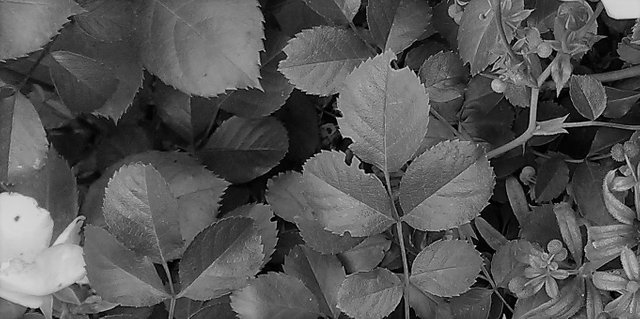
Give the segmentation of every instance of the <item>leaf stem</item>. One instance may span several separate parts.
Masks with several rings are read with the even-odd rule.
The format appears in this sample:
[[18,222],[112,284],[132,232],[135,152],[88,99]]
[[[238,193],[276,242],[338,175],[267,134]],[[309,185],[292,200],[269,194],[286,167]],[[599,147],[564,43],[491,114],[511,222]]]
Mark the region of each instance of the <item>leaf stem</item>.
[[496,19],[498,29],[499,37],[509,56],[513,61],[519,61],[518,57],[513,50],[507,38],[503,23],[502,22],[502,13],[501,0],[489,0]]
[[396,207],[392,192],[389,173],[387,167],[385,167],[384,172],[385,184],[388,196],[391,203],[392,208],[393,216],[396,221],[396,230],[399,244],[401,252],[401,256],[403,268],[404,281],[403,285],[404,305],[404,315],[405,319],[410,319],[410,312],[409,295],[410,291],[409,270],[406,247],[405,247],[403,231],[402,226],[402,221],[400,220],[400,216]]
[[170,319],[174,319],[176,300],[176,296],[173,282],[170,270],[169,271],[168,265],[166,261],[162,261],[162,266],[168,279],[169,286],[170,288],[171,297],[169,310],[169,314],[168,318]]
[[496,285],[494,281],[491,277],[485,265],[483,263],[482,267],[482,271],[484,274],[485,279],[488,281],[492,288],[492,289],[502,302],[513,315],[514,311],[514,310],[504,298],[500,292],[499,293],[498,288]]
[[605,127],[627,130],[631,130],[635,131],[640,130],[640,125],[633,125],[617,123],[597,121],[584,121],[580,122],[563,123],[561,128],[569,128],[590,127],[594,126]]

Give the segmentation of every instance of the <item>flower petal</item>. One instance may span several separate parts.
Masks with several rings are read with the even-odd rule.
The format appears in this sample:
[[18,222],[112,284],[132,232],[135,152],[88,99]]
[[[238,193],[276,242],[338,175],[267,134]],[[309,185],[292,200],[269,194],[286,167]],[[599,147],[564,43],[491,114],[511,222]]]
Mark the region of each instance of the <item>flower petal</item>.
[[608,291],[615,291],[620,292],[625,290],[628,280],[618,275],[606,272],[597,271],[593,273],[592,278],[594,284],[597,288]]
[[0,269],[0,289],[20,293],[38,296],[43,296],[51,294],[68,286],[83,278],[86,274],[84,266],[83,251],[80,246],[71,244],[60,244],[46,249],[31,263],[18,259],[13,259],[8,262],[3,263]]
[[625,246],[622,250],[620,257],[622,265],[626,275],[629,280],[636,280],[640,279],[640,265],[637,257],[632,250]]
[[631,19],[640,18],[640,1],[620,0],[601,0],[609,16],[614,19]]
[[81,239],[80,234],[82,226],[86,218],[83,216],[78,216],[72,221],[58,237],[52,245],[53,246],[65,243],[68,244],[74,244],[78,245]]
[[37,308],[41,307],[46,299],[46,297],[40,296],[36,296],[28,295],[16,292],[8,291],[0,288],[0,297],[11,302],[30,308]]
[[16,193],[0,193],[0,263],[7,261],[13,258],[20,258],[26,261],[31,261],[50,244],[53,228],[53,221],[48,211],[39,207],[35,199]]

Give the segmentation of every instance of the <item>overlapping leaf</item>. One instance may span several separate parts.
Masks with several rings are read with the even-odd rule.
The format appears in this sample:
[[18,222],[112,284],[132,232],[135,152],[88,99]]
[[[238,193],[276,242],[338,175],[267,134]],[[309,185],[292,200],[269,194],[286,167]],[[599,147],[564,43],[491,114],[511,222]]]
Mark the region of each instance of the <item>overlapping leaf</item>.
[[374,164],[384,171],[391,172],[397,171],[414,155],[427,132],[427,126],[429,118],[429,99],[417,76],[408,68],[397,70],[392,69],[390,64],[396,55],[390,51],[386,52],[367,61],[355,69],[346,79],[338,100],[338,106],[345,116],[337,120],[343,135],[351,137],[354,142],[350,147],[363,161]]
[[348,273],[363,272],[367,272],[373,270],[384,258],[391,245],[391,241],[381,234],[368,237],[356,246],[340,254],[340,259]]
[[289,275],[271,272],[260,276],[250,282],[248,286],[234,292],[231,296],[231,303],[232,307],[240,319],[294,319],[317,318],[319,315],[318,304],[312,292],[298,279]]
[[[10,182],[14,182],[20,177],[31,173],[41,168],[45,165],[48,148],[48,143],[45,132],[39,117],[33,105],[25,96],[18,92],[14,92],[13,94],[7,97],[0,97],[0,141],[0,181]],[[0,80],[0,85],[4,84]]]
[[263,263],[263,267],[271,258],[271,256],[275,250],[277,239],[277,223],[270,219],[275,216],[269,205],[259,204],[251,204],[249,205],[245,205],[237,208],[225,215],[225,217],[241,216],[248,217],[253,219],[259,236],[260,236],[262,241],[264,258]]
[[457,296],[467,291],[475,281],[475,279],[481,269],[483,261],[478,251],[476,251],[472,244],[461,240],[454,240],[450,241],[439,241],[429,246],[419,253],[412,266],[410,281],[422,290],[433,294],[437,296],[446,297]]
[[385,51],[390,50],[397,54],[408,47],[417,40],[425,38],[434,32],[430,27],[431,13],[431,9],[425,1],[415,0],[369,0],[367,7],[367,21],[371,34],[377,45]]
[[402,297],[402,283],[398,277],[390,271],[384,268],[378,268],[370,272],[364,273],[356,273],[348,276],[341,285],[338,294],[338,306],[343,312],[356,319],[381,319],[388,315],[396,308]]
[[87,273],[92,286],[104,300],[126,306],[139,307],[152,306],[171,296],[164,290],[162,282],[156,273],[154,266],[148,258],[139,256],[120,243],[104,229],[88,225],[85,229],[85,242],[84,249]]
[[309,205],[313,210],[318,220],[326,229],[338,234],[348,232],[353,236],[367,236],[380,233],[395,222],[390,215],[392,208],[384,187],[378,178],[372,175],[366,174],[353,165],[348,167],[344,162],[344,155],[337,152],[322,152],[307,162],[304,167],[303,180],[303,193]]
[[21,57],[30,52],[38,50],[48,42],[68,20],[69,17],[84,11],[75,1],[61,0],[2,0],[0,3],[0,20],[3,26],[0,30],[0,61]]
[[288,55],[286,59],[280,62],[279,69],[295,87],[310,94],[323,95],[331,95],[337,93],[347,75],[357,66],[372,55],[366,44],[360,40],[356,34],[349,30],[335,27],[323,26],[305,30],[297,34],[295,38],[290,41],[283,51]]
[[243,217],[232,217],[221,220],[210,226],[196,236],[185,252],[180,264],[180,276],[183,290],[179,293],[178,297],[185,297],[195,300],[209,300],[226,294],[245,285],[248,279],[258,272],[262,264],[264,256],[262,241],[254,222],[251,218]]
[[131,36],[133,31],[133,21],[134,15],[132,2],[125,0],[89,0],[80,2],[87,11],[76,16],[75,20],[81,29],[94,38],[100,41],[109,42],[121,41]]
[[462,96],[466,87],[466,82],[469,76],[468,70],[463,64],[461,59],[456,53],[450,52],[439,52],[426,60],[419,69],[419,74],[420,78],[428,92],[430,101],[441,102],[447,102]]
[[164,82],[190,94],[205,96],[214,96],[228,89],[259,88],[259,51],[263,50],[263,18],[256,0],[198,0],[186,2],[179,0],[144,0],[137,18],[137,27],[141,50],[141,58],[146,68],[161,78]]
[[544,162],[539,168],[538,176],[537,177],[535,186],[536,202],[542,202],[549,201],[558,196],[564,191],[569,180],[569,169],[563,159],[558,157],[552,157]]
[[475,218],[488,203],[495,182],[493,172],[486,157],[481,149],[470,142],[456,141],[446,141],[435,146],[417,158],[409,167],[401,182],[400,191],[400,202],[405,212],[403,219],[412,226],[422,230],[442,230],[459,226]]
[[300,217],[296,217],[295,222],[300,231],[300,234],[307,246],[323,254],[335,254],[344,252],[356,246],[363,241],[363,237],[353,237],[347,232],[342,235],[339,235],[325,229],[323,224],[316,219],[308,219]]
[[183,248],[183,241],[181,237],[178,216],[178,205],[165,180],[153,166],[140,164],[133,164],[122,167],[109,182],[105,192],[105,198],[103,206],[103,213],[110,232],[122,243],[137,254],[148,257],[156,263],[165,263],[179,256]]
[[346,25],[350,23],[358,11],[362,0],[303,0],[307,5],[328,21],[336,25]]
[[594,120],[600,116],[604,112],[607,105],[607,98],[605,89],[601,82],[590,76],[586,75],[573,75],[571,78],[569,88],[570,96],[574,106],[579,113],[587,119]]
[[267,172],[278,164],[285,155],[288,149],[288,139],[286,130],[280,122],[272,117],[252,120],[234,117],[221,124],[210,138],[206,146],[200,151],[200,156],[208,167],[221,176],[233,183],[240,183],[247,182]]

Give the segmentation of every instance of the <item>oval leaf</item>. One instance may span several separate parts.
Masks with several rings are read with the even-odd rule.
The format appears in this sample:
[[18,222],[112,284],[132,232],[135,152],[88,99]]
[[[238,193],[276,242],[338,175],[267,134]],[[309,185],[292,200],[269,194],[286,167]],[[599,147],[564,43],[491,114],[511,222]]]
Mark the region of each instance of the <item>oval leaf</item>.
[[483,262],[479,252],[470,243],[460,240],[453,240],[449,241],[439,241],[430,245],[418,254],[412,266],[410,281],[422,290],[438,296],[445,297],[457,296],[465,292],[470,288],[481,269]]
[[312,210],[308,204],[302,192],[302,188],[303,178],[301,173],[294,171],[288,171],[269,180],[265,197],[277,215],[287,221],[291,222],[295,222],[295,218],[299,216],[305,219],[313,219]]
[[369,49],[352,31],[334,27],[322,26],[304,30],[288,43],[284,50],[287,55],[286,59],[280,62],[279,69],[295,87],[307,93],[326,96],[335,94],[348,74],[357,66],[371,56]]
[[429,100],[424,88],[415,74],[408,68],[397,70],[391,69],[390,62],[397,57],[390,50],[367,61],[355,69],[346,79],[338,100],[338,105],[344,116],[337,121],[343,135],[351,137],[354,142],[350,147],[358,157],[364,161],[375,165],[384,171],[391,172],[397,171],[414,155],[427,132],[427,125],[429,121]]
[[382,183],[374,175],[366,174],[354,166],[347,166],[344,162],[344,155],[337,152],[322,152],[307,162],[304,167],[303,193],[308,203],[312,208],[318,220],[326,229],[338,234],[343,234],[348,231],[352,236],[367,236],[380,233],[395,222],[390,215],[392,208],[387,194]]
[[366,11],[368,26],[372,36],[378,47],[398,53],[410,46],[414,41],[427,37],[434,32],[429,28],[431,17],[431,9],[425,1],[417,0],[369,0]]
[[248,279],[256,274],[259,270],[264,258],[262,240],[251,218],[243,217],[234,217],[221,220],[210,226],[196,236],[185,252],[180,264],[179,272],[183,289],[177,297],[185,297],[195,300],[207,300],[219,297],[245,285]]
[[237,208],[225,215],[225,217],[242,216],[252,218],[262,241],[264,257],[263,266],[269,261],[275,249],[277,242],[277,223],[270,220],[274,215],[271,209],[268,205],[260,204],[248,204]]
[[402,219],[417,229],[436,231],[459,226],[468,222],[479,215],[480,211],[487,205],[495,183],[493,172],[486,157],[480,149],[470,142],[458,141],[447,141],[440,143],[418,157],[409,167],[401,182],[400,191],[400,203],[406,213]]
[[396,307],[399,303],[402,297],[402,282],[395,274],[388,270],[383,268],[378,268],[370,272],[364,273],[356,273],[348,276],[341,285],[338,294],[338,306],[343,312],[356,319],[380,319],[390,314]]
[[200,154],[205,164],[216,173],[233,183],[244,183],[264,174],[277,165],[280,160],[284,157],[288,149],[288,142],[287,131],[279,121],[271,117],[252,120],[237,117],[233,117],[218,127]]
[[319,317],[318,304],[310,290],[298,279],[294,277],[280,273],[271,272],[260,276],[250,282],[248,286],[234,292],[231,296],[231,306],[238,315],[239,319],[300,319],[315,318]]
[[543,162],[541,166],[538,168],[538,172],[536,180],[535,189],[536,200],[538,203],[550,201],[559,196],[565,189],[569,181],[569,169],[565,161],[559,157],[551,157]]
[[137,18],[137,28],[141,50],[140,54],[144,65],[151,72],[157,75],[166,83],[186,93],[204,96],[214,96],[230,89],[255,87],[260,89],[259,78],[259,51],[264,49],[262,41],[264,35],[262,23],[263,19],[257,0],[198,0],[185,2],[181,0],[144,0]]
[[363,241],[363,237],[353,237],[347,232],[342,235],[339,235],[325,229],[323,225],[316,219],[307,219],[300,217],[296,217],[295,222],[300,231],[300,235],[303,239],[306,245],[319,252],[325,254],[337,254],[348,250],[354,247]]
[[601,82],[590,76],[586,75],[572,75],[571,77],[569,90],[571,99],[575,108],[582,116],[591,120],[595,120],[604,112],[607,105],[607,98],[605,89]]

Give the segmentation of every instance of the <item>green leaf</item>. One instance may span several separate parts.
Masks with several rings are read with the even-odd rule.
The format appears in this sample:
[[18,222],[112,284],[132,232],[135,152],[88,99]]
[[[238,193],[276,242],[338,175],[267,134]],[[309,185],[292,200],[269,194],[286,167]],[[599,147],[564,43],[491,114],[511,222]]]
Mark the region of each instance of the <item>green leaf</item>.
[[295,87],[310,94],[326,96],[337,93],[347,75],[357,66],[371,56],[370,52],[366,44],[352,31],[335,27],[321,26],[299,32],[294,39],[290,40],[284,51],[287,55],[286,59],[280,62],[279,69]]
[[277,119],[270,117],[250,120],[237,117],[232,117],[220,125],[213,134],[204,148],[200,151],[199,155],[207,166],[217,174],[234,183],[244,183],[264,174],[277,165],[285,155],[288,149],[288,139],[286,130]]
[[237,208],[225,215],[225,217],[239,216],[252,218],[262,241],[264,258],[262,267],[271,259],[271,256],[275,250],[277,242],[277,223],[270,220],[274,215],[272,210],[268,205],[260,204],[248,204]]
[[300,234],[307,246],[323,254],[337,254],[348,250],[356,246],[363,241],[363,237],[353,237],[347,232],[342,235],[339,235],[325,229],[323,225],[316,219],[308,219],[301,217],[296,217],[295,222],[300,231]]
[[620,257],[621,263],[626,276],[629,280],[638,281],[640,278],[640,267],[639,263],[638,258],[633,250],[628,247],[623,247]]
[[491,248],[497,251],[500,247],[509,241],[497,230],[482,217],[477,217],[474,221],[475,226],[482,237],[487,243]]
[[[490,64],[496,61],[501,53],[498,48],[502,46],[499,40],[499,36],[497,20],[490,5],[490,0],[473,0],[465,7],[458,32],[458,48],[463,61],[471,64],[471,74],[475,75],[482,71]],[[511,1],[502,3],[510,3],[511,7],[507,8],[503,4],[502,13],[502,21],[508,42],[514,37],[514,29],[511,25],[515,27],[520,24],[521,20],[525,19],[516,15],[524,10],[524,0],[513,0]],[[509,18],[513,15],[515,19]]]
[[21,57],[31,52],[42,48],[62,27],[67,22],[69,17],[85,11],[74,1],[62,0],[0,0],[0,20],[3,26],[0,32],[0,43],[4,43],[0,48],[0,61]]
[[554,211],[564,242],[571,253],[574,260],[579,266],[582,262],[583,250],[583,244],[582,235],[577,220],[575,210],[574,212],[569,203],[563,202],[554,205]]
[[300,319],[315,318],[319,317],[318,304],[312,292],[305,286],[303,282],[296,278],[282,273],[269,272],[258,277],[250,282],[248,286],[234,292],[231,296],[231,306],[238,315],[239,319]]
[[55,51],[50,54],[54,61],[50,68],[50,74],[57,91],[65,105],[75,114],[86,113],[90,113],[102,107],[117,89],[119,80],[111,69],[101,62],[79,54],[67,51]]
[[594,163],[588,161],[579,165],[574,171],[571,182],[571,188],[580,212],[583,216],[595,225],[613,224],[614,220],[607,211],[604,203],[602,182],[607,172],[606,168]]
[[344,252],[340,253],[339,257],[348,273],[363,272],[368,272],[372,270],[381,263],[391,246],[391,241],[387,239],[384,235],[380,234],[378,235],[368,237],[356,246]]
[[124,0],[85,0],[80,3],[87,11],[75,16],[74,20],[84,32],[99,41],[110,42],[121,41],[132,36],[134,16],[132,1]]
[[584,304],[584,287],[583,278],[579,277],[575,277],[562,287],[559,293],[559,298],[549,300],[530,310],[519,318],[526,319],[566,318],[570,318],[582,308]]
[[479,252],[470,243],[460,240],[452,240],[448,241],[439,241],[432,244],[420,252],[412,265],[410,281],[422,290],[441,297],[450,297],[459,295],[467,291],[475,281],[476,278],[481,269],[483,262]]
[[361,4],[361,0],[303,0],[307,5],[328,21],[335,25],[346,25],[351,22],[357,13]]
[[198,0],[186,2],[179,0],[144,0],[137,18],[137,28],[140,46],[141,60],[147,69],[168,84],[186,93],[208,97],[217,95],[229,89],[261,88],[259,81],[259,67],[260,63],[259,52],[263,50],[263,19],[257,0]]
[[395,274],[384,268],[378,268],[370,272],[362,273],[357,273],[347,276],[340,287],[338,294],[338,307],[348,315],[356,319],[380,319],[390,314],[396,307],[399,303],[402,297],[402,282]]
[[565,189],[569,181],[569,169],[562,157],[554,156],[544,161],[538,168],[538,170],[535,187],[536,200],[538,203],[550,201],[560,195]]
[[245,217],[234,217],[223,219],[208,227],[197,235],[187,248],[181,261],[179,272],[183,289],[177,297],[186,297],[193,300],[207,300],[219,297],[245,285],[248,279],[255,275],[260,269],[264,257],[262,240],[252,219]]
[[161,280],[158,276],[152,262],[146,257],[139,256],[119,242],[104,229],[89,225],[85,227],[85,241],[84,250],[87,272],[92,287],[104,300],[125,306],[138,307],[151,306],[171,297],[165,291]]
[[302,192],[302,187],[303,179],[301,173],[294,171],[288,171],[270,179],[267,185],[267,190],[265,196],[268,202],[274,210],[275,214],[287,221],[291,222],[295,222],[296,217],[299,216],[305,219],[313,219],[312,210],[308,204]]
[[194,121],[197,117],[193,113],[193,109],[192,98],[188,95],[161,82],[156,84],[154,99],[159,115],[163,122],[187,142],[191,143],[195,142],[195,136],[199,133],[196,129]]
[[605,89],[601,82],[590,76],[586,75],[573,75],[570,80],[569,93],[574,106],[579,113],[584,117],[593,121],[602,115],[607,105],[607,98]]
[[368,60],[355,69],[346,79],[338,100],[338,106],[344,115],[338,122],[342,135],[351,137],[354,142],[350,147],[358,157],[364,161],[375,165],[388,173],[397,171],[414,155],[427,132],[427,126],[429,119],[429,100],[424,88],[415,74],[408,68],[397,70],[392,69],[390,65],[391,61],[396,58],[394,53],[387,51],[385,53]]
[[553,205],[549,203],[533,207],[531,214],[529,214],[527,219],[520,223],[520,232],[519,234],[520,238],[528,240],[539,244],[544,247],[550,240],[555,239],[561,240],[562,236],[553,209]]
[[341,311],[337,308],[337,298],[339,288],[346,276],[345,271],[337,257],[333,255],[323,255],[312,250],[305,246],[298,246],[291,250],[285,259],[283,267],[286,274],[293,276],[301,280],[314,295],[320,306],[320,310],[329,317],[338,318]]
[[427,318],[442,319],[454,319],[448,302],[443,298],[438,297],[420,290],[413,284],[409,284],[409,302],[411,307],[419,318],[423,319]]
[[513,176],[508,176],[505,182],[505,186],[510,206],[518,222],[521,224],[525,223],[530,214],[530,211],[528,201],[521,184],[520,183],[517,178]]
[[491,308],[492,294],[492,290],[484,288],[478,288],[476,287],[457,297],[451,299],[450,303],[453,316],[457,319],[487,319]]
[[307,162],[304,167],[303,180],[303,193],[318,220],[326,229],[338,234],[349,232],[351,236],[367,236],[380,233],[394,223],[394,219],[390,216],[392,209],[390,202],[383,185],[374,175],[365,173],[353,166],[347,166],[344,162],[344,155],[337,152],[322,152]]
[[434,30],[430,28],[431,13],[431,9],[425,1],[415,0],[369,0],[366,11],[368,25],[372,36],[376,44],[385,51],[390,50],[397,54],[404,50],[416,41],[425,38],[434,33]]
[[413,227],[423,230],[442,230],[459,226],[468,222],[479,215],[480,211],[487,205],[495,182],[493,172],[486,157],[481,149],[471,142],[457,141],[447,141],[440,143],[418,157],[409,167],[401,182],[400,189],[400,202],[405,212],[403,219]]
[[48,148],[48,143],[45,132],[39,117],[33,105],[25,96],[18,92],[14,92],[11,96],[4,97],[0,97],[0,138],[0,181],[12,183],[16,181],[22,176],[30,174],[40,169],[45,165]]
[[610,188],[613,181],[616,176],[616,169],[609,171],[605,176],[603,182],[602,188],[605,206],[610,215],[614,218],[621,223],[628,225],[633,225],[636,221],[636,213],[622,201],[611,192]]
[[124,165],[111,179],[105,191],[105,199],[103,205],[103,213],[110,232],[122,243],[137,254],[149,257],[154,263],[164,263],[179,257],[184,245],[180,232],[178,217],[179,213],[177,201],[173,196],[165,180],[153,166],[141,164]]
[[458,54],[448,51],[438,53],[429,57],[421,66],[418,73],[423,84],[426,88],[429,95],[430,101],[439,102],[447,102],[463,96],[469,76],[469,71],[464,65]]
[[495,281],[497,286],[507,288],[509,281],[513,278],[521,275],[526,267],[530,252],[534,249],[532,244],[525,240],[512,240],[501,246],[494,255],[491,262],[491,273]]
[[608,118],[618,118],[622,117],[628,113],[631,108],[640,98],[640,93],[634,90],[624,90],[611,87],[605,87],[605,92],[607,99],[606,107],[603,113],[604,116]]

